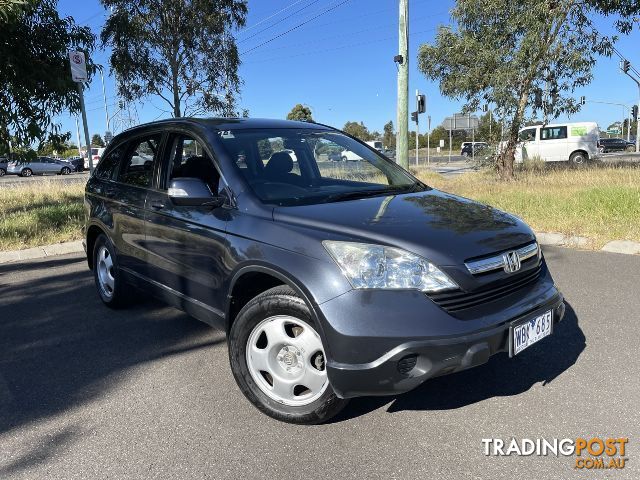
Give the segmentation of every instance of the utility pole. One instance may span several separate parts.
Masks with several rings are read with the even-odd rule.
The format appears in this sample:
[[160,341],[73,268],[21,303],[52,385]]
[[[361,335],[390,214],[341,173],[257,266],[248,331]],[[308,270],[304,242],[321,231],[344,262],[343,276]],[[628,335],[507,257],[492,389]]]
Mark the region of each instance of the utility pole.
[[[639,95],[638,106],[638,110],[640,110],[640,81],[629,72],[630,69],[637,73],[637,70],[631,68],[631,65],[629,61],[625,59],[621,63],[621,67],[624,73],[628,76],[635,82],[638,87]],[[640,121],[637,122],[636,137],[636,153],[640,153]]]
[[93,174],[94,165],[93,164],[93,156],[91,150],[91,146],[89,133],[87,121],[85,105],[83,93],[83,84],[78,81],[77,85],[79,93],[80,102],[84,131],[87,157],[89,164],[89,169],[91,174]]
[[399,53],[394,59],[398,65],[397,90],[398,99],[397,102],[397,117],[398,131],[396,145],[396,160],[403,168],[408,169],[408,0],[399,0]]
[[78,154],[81,158],[82,157],[81,146],[80,133],[78,119],[76,116],[76,124],[77,142]]
[[430,163],[430,139],[431,121],[431,117],[429,114],[427,118],[428,123],[427,138],[427,165],[431,164]]

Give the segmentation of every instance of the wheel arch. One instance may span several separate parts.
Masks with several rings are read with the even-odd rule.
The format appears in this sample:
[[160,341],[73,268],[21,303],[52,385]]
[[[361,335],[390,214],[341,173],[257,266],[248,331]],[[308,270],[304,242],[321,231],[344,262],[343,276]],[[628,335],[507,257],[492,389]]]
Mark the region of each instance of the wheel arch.
[[100,226],[96,224],[92,224],[88,226],[85,238],[86,244],[87,262],[89,269],[93,270],[93,251],[96,240],[101,233],[107,235],[106,230]]
[[232,277],[229,285],[225,308],[225,332],[228,336],[231,327],[238,313],[247,302],[264,291],[279,285],[287,285],[298,295],[303,299],[320,330],[322,330],[321,322],[318,321],[318,317],[311,294],[303,287],[301,282],[296,278],[274,266],[261,264],[253,264],[240,267]]

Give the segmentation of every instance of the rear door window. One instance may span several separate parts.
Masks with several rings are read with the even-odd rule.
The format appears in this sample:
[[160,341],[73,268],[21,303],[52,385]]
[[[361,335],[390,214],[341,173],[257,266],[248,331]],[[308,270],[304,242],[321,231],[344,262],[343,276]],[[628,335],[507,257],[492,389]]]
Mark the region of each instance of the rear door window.
[[541,140],[548,140],[567,139],[567,126],[561,126],[559,127],[547,127],[541,129]]
[[122,161],[118,180],[123,183],[141,187],[149,188],[152,184],[154,165],[158,158],[162,134],[156,133],[132,140]]
[[120,145],[112,149],[107,156],[103,156],[97,166],[94,175],[99,178],[107,180],[113,180],[115,177],[121,160],[125,151],[125,144],[120,144]]

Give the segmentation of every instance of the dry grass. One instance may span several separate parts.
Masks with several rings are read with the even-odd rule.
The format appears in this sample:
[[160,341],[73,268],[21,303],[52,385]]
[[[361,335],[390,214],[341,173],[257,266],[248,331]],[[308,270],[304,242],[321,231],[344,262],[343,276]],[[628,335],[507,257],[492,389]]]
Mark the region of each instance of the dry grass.
[[609,240],[629,240],[640,241],[640,169],[627,167],[615,168],[594,168],[541,170],[537,168],[520,170],[517,175],[517,179],[511,182],[501,182],[491,173],[466,174],[448,179],[431,172],[418,171],[418,176],[428,184],[442,190],[480,201],[520,216],[536,230],[583,236],[592,239],[592,248],[600,248]]
[[[515,181],[503,183],[490,173],[468,174],[447,178],[423,168],[415,172],[420,179],[431,186],[492,205],[520,216],[536,230],[584,236],[593,240],[591,247],[598,248],[609,240],[622,239],[640,241],[640,168],[598,168],[541,170],[537,168],[520,170]],[[11,250],[80,239],[83,220],[83,184],[65,185],[51,181],[11,188],[0,186],[0,250]],[[353,176],[353,172],[345,172],[344,177]]]
[[54,181],[42,181],[32,184],[13,187],[0,186],[0,250],[6,251],[81,239],[82,235],[81,228],[84,220],[83,207],[84,185],[80,183],[64,185]]

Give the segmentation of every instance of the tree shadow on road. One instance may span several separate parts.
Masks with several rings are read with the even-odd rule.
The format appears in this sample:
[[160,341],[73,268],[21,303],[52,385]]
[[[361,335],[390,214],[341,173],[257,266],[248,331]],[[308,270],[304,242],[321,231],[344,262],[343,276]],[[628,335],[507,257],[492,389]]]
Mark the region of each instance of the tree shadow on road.
[[[76,258],[71,258],[65,263],[58,260],[32,263],[25,267],[25,272],[30,272],[30,280],[9,283],[9,277],[4,278],[0,296],[0,434],[58,414],[104,395],[126,377],[126,371],[144,363],[215,345],[224,341],[224,335],[179,311],[143,297],[139,303],[126,310],[111,310],[102,305],[97,294],[91,273],[83,262],[75,266]],[[58,270],[61,265],[71,265],[72,269]],[[16,263],[13,268],[20,270],[22,265]],[[3,268],[0,273],[9,273]]]
[[450,410],[460,408],[495,397],[518,395],[527,391],[534,385],[541,382],[544,387],[572,367],[586,346],[586,338],[578,323],[578,319],[572,307],[568,303],[564,321],[554,326],[554,333],[537,345],[532,346],[514,358],[509,358],[506,353],[495,355],[487,364],[454,374],[429,380],[411,392],[395,397],[370,397],[352,400],[351,404],[334,420],[338,422],[364,415],[389,403],[386,411],[390,413],[408,410]]

